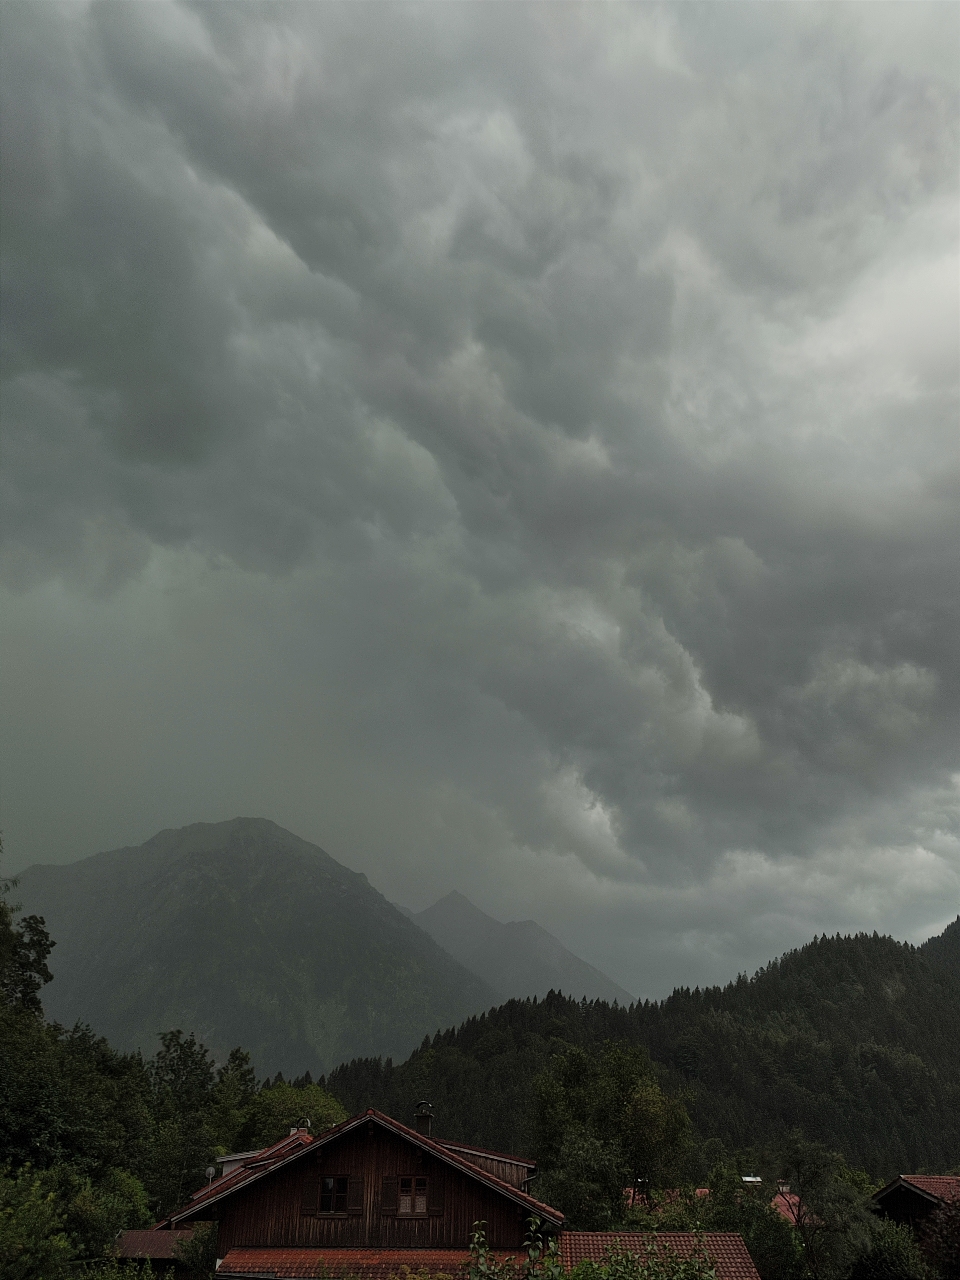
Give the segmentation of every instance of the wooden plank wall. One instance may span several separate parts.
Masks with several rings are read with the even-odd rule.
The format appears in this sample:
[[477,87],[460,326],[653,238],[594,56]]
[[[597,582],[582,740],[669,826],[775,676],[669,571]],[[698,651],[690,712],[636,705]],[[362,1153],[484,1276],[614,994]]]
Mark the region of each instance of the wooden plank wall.
[[510,1161],[498,1159],[494,1156],[468,1151],[454,1151],[455,1154],[505,1182],[523,1190],[523,1183],[529,1177],[530,1171],[529,1166]]
[[[355,1130],[231,1197],[222,1205],[217,1252],[222,1258],[230,1247],[272,1246],[417,1248],[467,1247],[474,1222],[484,1220],[490,1247],[513,1249],[521,1247],[526,1231],[526,1211],[465,1175],[372,1123]],[[363,1178],[363,1208],[360,1214],[305,1215],[300,1211],[304,1184],[311,1176],[310,1163],[319,1160],[319,1174]],[[442,1213],[424,1217],[407,1217],[384,1214],[380,1208],[383,1176],[429,1177],[434,1191],[437,1179],[442,1197]]]

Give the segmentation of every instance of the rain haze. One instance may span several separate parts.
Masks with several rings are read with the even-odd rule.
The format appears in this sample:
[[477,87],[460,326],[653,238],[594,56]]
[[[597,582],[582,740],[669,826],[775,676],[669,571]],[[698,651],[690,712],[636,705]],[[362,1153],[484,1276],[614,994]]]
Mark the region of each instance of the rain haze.
[[587,4],[5,3],[3,12],[3,823],[7,872],[141,842],[162,828],[257,814],[291,828],[415,911],[455,888],[502,921],[532,917],[635,994],[659,997],[676,985],[725,981],[818,934],[874,929],[916,942],[942,929],[960,910],[958,787],[958,5]]

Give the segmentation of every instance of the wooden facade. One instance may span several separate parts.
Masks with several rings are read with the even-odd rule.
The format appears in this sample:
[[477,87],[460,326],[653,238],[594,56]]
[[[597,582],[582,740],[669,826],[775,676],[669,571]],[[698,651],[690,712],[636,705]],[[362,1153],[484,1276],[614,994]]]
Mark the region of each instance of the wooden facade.
[[[208,1218],[218,1221],[218,1256],[223,1257],[232,1249],[249,1247],[414,1250],[467,1248],[474,1225],[482,1220],[491,1249],[521,1249],[531,1216],[542,1218],[547,1229],[557,1229],[563,1216],[527,1196],[521,1185],[535,1171],[532,1163],[470,1148],[449,1148],[372,1111],[311,1139],[290,1137],[290,1147],[278,1143],[275,1163],[268,1151],[260,1169],[254,1163],[211,1187],[169,1220],[173,1227]],[[504,1170],[506,1179],[479,1165],[479,1161]]]

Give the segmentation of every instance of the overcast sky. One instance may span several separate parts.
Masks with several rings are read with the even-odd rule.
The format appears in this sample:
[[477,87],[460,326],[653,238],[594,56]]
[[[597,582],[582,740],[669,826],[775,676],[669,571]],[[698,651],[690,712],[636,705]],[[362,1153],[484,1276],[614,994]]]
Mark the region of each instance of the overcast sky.
[[960,912],[958,580],[958,6],[954,4],[43,3],[3,4],[4,299],[3,801],[8,870],[140,842],[162,828],[249,814],[272,818],[366,875],[391,899],[418,909],[455,887],[501,919],[533,917],[638,994],[729,978],[818,933],[876,928],[917,942]]

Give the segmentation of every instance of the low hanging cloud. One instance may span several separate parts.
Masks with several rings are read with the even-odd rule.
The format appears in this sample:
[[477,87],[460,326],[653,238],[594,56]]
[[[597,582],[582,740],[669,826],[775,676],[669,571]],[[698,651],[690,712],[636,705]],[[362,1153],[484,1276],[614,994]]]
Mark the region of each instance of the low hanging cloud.
[[256,812],[295,829],[415,908],[456,886],[501,918],[534,917],[639,994],[725,978],[821,931],[879,928],[919,940],[960,908],[957,603],[958,468],[958,12],[950,6],[257,5],[8,5],[3,52],[5,540],[2,561],[6,666],[5,828],[11,864],[70,859],[189,822]]

